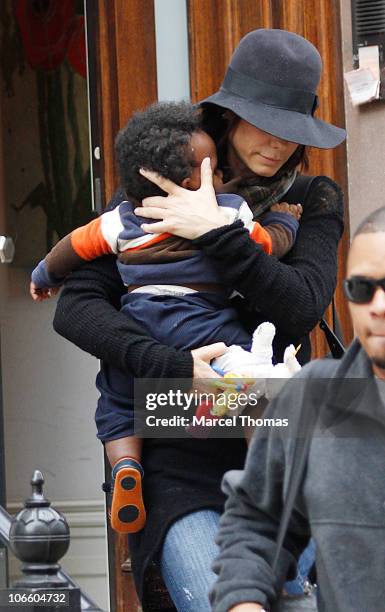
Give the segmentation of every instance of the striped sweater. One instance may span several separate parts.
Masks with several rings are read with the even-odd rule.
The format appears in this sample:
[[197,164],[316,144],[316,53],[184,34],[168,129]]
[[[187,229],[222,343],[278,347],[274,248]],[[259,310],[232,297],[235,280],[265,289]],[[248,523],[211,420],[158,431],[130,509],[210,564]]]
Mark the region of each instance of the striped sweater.
[[[67,275],[85,261],[89,261],[106,254],[116,254],[118,268],[125,285],[172,284],[179,285],[203,283],[212,283],[221,284],[220,274],[200,249],[193,247],[191,241],[165,233],[159,234],[148,234],[141,229],[141,223],[155,223],[133,213],[136,204],[124,200],[120,205],[87,224],[76,229],[57,243],[46,257],[38,265],[32,273],[32,280],[38,288],[54,287],[61,284]],[[217,196],[218,205],[224,210],[230,222],[241,220],[255,242],[259,244],[265,253],[281,257],[288,252],[294,243],[299,222],[290,214],[273,212],[266,213],[259,222],[254,220],[250,208],[241,197],[231,194],[222,194]]]

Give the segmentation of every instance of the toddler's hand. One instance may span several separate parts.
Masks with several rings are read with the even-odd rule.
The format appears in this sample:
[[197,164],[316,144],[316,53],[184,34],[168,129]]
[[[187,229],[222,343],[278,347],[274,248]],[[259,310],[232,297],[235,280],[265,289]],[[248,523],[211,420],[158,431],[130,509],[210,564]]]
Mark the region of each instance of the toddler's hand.
[[279,212],[289,214],[291,215],[299,221],[303,212],[303,208],[301,204],[289,204],[285,202],[280,202],[282,203],[277,203],[272,205],[270,209],[273,212]]
[[30,295],[34,301],[41,302],[45,300],[50,298],[58,293],[61,287],[50,288],[46,287],[42,288],[38,288],[35,283],[31,281],[30,286]]
[[225,183],[219,181],[215,182],[214,180],[214,186],[216,194],[237,193],[237,188],[239,183],[242,179],[242,176],[238,176]]

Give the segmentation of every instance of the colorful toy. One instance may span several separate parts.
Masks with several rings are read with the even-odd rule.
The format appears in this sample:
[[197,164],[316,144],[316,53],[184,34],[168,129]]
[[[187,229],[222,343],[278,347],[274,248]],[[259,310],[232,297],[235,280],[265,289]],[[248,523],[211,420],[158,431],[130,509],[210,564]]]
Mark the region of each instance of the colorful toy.
[[[283,363],[272,365],[273,352],[272,345],[275,334],[275,326],[269,322],[264,322],[258,326],[253,335],[251,351],[247,351],[236,345],[230,346],[226,353],[213,361],[212,366],[215,371],[223,377],[222,379],[213,379],[210,383],[215,393],[221,391],[214,402],[202,402],[197,409],[195,415],[199,420],[201,416],[207,419],[215,420],[221,417],[240,414],[242,409],[238,407],[234,409],[237,394],[252,393],[258,397],[265,397],[269,400],[275,397],[284,384],[284,380],[292,376],[302,368],[295,357],[300,347],[296,349],[291,345],[285,349]],[[189,431],[195,435],[201,436],[200,427],[189,427]],[[232,406],[229,406],[230,398]]]

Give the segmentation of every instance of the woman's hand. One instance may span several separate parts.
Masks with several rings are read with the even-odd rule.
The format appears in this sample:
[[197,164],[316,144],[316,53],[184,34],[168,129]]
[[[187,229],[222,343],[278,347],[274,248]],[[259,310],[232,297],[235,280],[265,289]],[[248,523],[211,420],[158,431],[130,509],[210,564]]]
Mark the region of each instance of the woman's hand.
[[197,238],[211,230],[229,224],[230,220],[226,216],[217,203],[214,189],[210,158],[204,158],[201,167],[201,187],[196,191],[190,191],[183,188],[153,172],[141,169],[140,173],[170,195],[166,197],[158,196],[145,198],[142,203],[142,208],[137,208],[134,212],[139,216],[154,219],[158,219],[162,221],[152,224],[145,224],[141,226],[144,231],[150,233],[161,233],[165,232],[191,240]]
[[211,360],[222,355],[226,352],[228,347],[222,342],[218,342],[211,345],[198,348],[191,351],[193,359],[193,389],[202,392],[216,393],[210,385],[208,379],[221,378],[210,366]]

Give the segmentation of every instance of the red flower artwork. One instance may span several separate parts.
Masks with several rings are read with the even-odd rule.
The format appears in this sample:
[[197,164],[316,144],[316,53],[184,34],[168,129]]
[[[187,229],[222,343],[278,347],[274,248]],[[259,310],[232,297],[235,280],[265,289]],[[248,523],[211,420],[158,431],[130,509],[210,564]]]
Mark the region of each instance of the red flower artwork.
[[37,115],[39,130],[42,179],[31,191],[21,205],[41,206],[47,217],[47,249],[51,248],[57,236],[61,237],[91,218],[91,204],[89,159],[83,163],[79,122],[86,120],[82,105],[76,104],[78,94],[86,96],[86,85],[74,72],[86,78],[86,49],[84,16],[76,12],[82,10],[81,3],[76,0],[13,0],[13,5],[26,61],[35,73],[37,102]]
[[76,25],[75,0],[17,0],[16,7],[16,16],[20,30],[27,60],[32,68],[46,70],[52,70],[60,66],[67,54],[70,40]]

